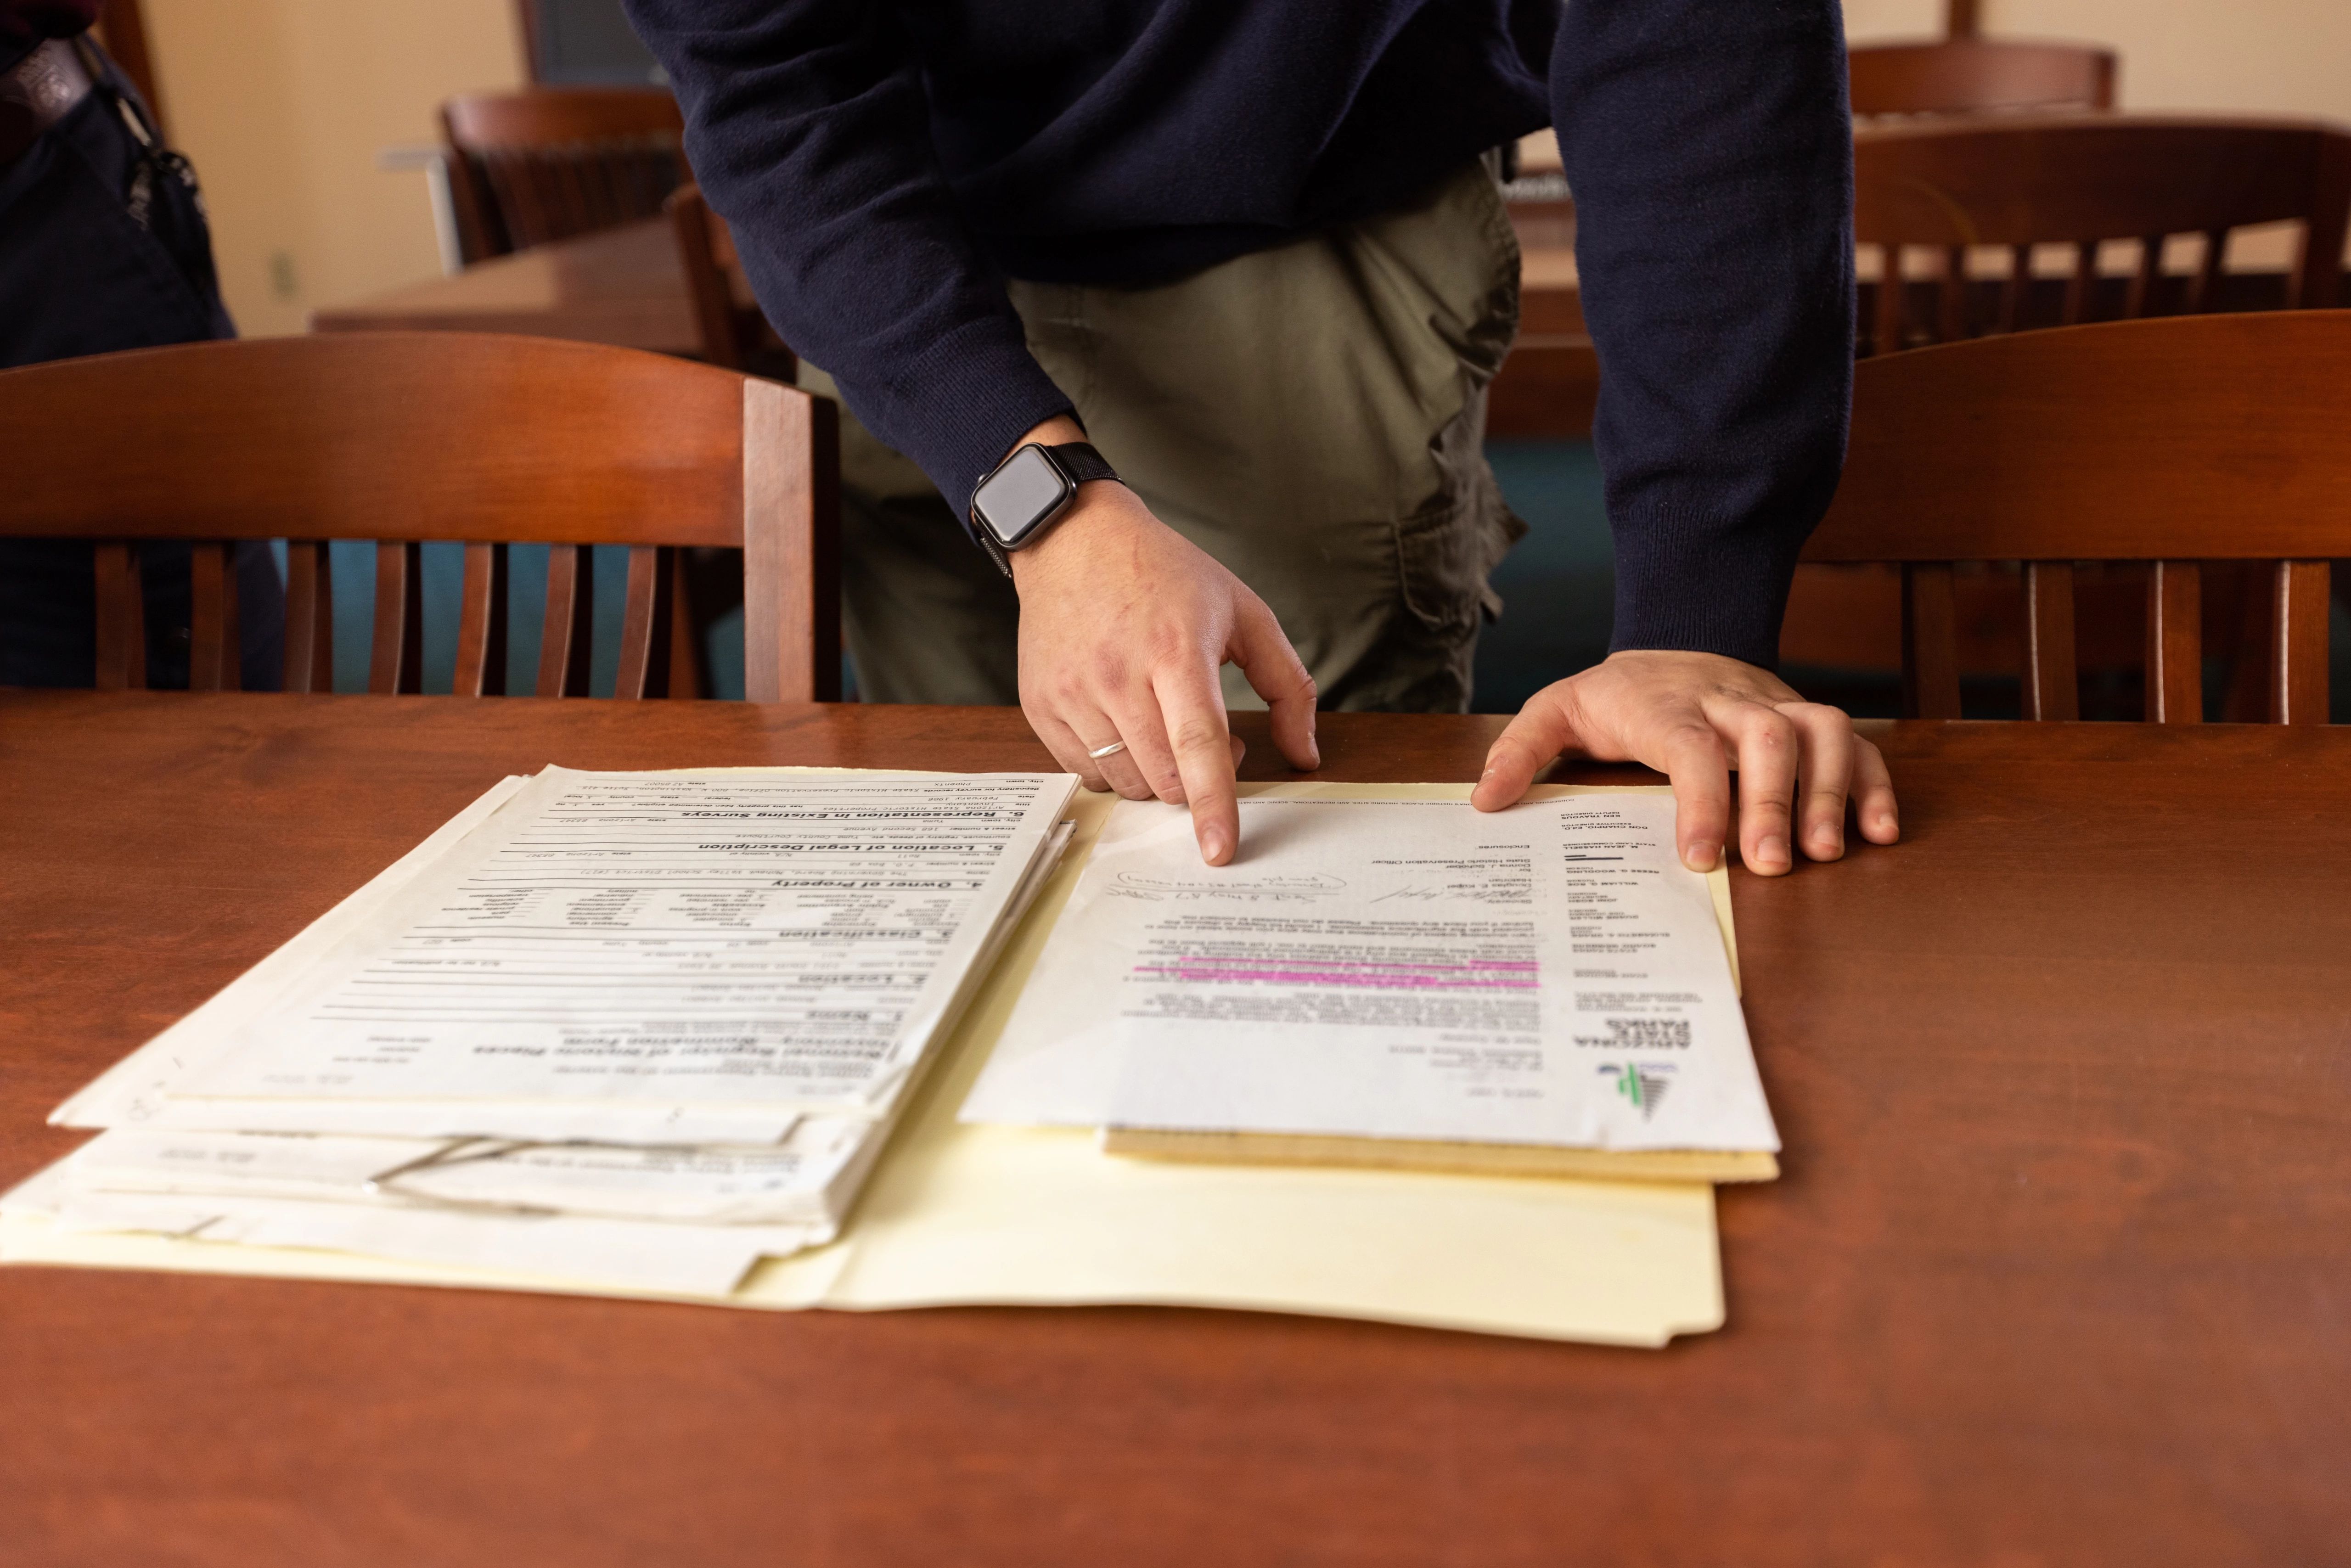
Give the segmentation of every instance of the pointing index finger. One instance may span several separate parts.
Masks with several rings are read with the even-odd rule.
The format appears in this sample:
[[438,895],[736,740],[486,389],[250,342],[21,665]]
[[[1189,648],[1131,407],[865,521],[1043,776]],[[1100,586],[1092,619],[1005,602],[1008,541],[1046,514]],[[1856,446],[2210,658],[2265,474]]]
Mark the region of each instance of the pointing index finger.
[[1238,829],[1235,757],[1221,695],[1213,674],[1187,669],[1182,673],[1164,672],[1155,687],[1204,861],[1212,866],[1228,863],[1238,847]]

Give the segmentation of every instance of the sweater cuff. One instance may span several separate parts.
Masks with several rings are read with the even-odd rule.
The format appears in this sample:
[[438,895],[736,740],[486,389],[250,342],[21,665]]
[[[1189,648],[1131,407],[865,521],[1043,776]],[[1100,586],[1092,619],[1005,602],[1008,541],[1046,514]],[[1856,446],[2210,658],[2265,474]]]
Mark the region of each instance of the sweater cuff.
[[[938,340],[892,382],[882,396],[892,417],[866,421],[920,465],[969,530],[970,499],[980,480],[1004,459],[1023,434],[1049,418],[1074,413],[1073,404],[1030,355],[1019,336],[988,321],[971,323]],[[844,385],[844,395],[862,418],[860,389]]]
[[1615,530],[1614,612],[1610,651],[1642,650],[1693,651],[1720,654],[1767,669],[1777,668],[1780,632],[1801,538],[1792,541],[1752,524],[1743,528],[1708,528],[1692,517],[1658,517]]

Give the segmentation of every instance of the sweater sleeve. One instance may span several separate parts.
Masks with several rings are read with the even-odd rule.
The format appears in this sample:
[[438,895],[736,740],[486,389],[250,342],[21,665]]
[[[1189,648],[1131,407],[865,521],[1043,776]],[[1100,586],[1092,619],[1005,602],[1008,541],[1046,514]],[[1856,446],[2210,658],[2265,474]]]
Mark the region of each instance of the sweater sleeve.
[[1843,462],[1851,394],[1854,310],[1851,128],[1841,17],[1835,0],[1577,0],[1566,8],[1552,57],[1554,118],[1578,215],[1577,252],[1585,313],[1603,370],[1594,432],[1617,559],[1613,648],[1702,650],[1772,666],[1795,558],[1833,497]]
[[631,22],[667,70],[686,117],[686,155],[712,206],[729,222],[748,278],[766,313],[795,351],[832,374],[852,413],[883,440],[914,459],[960,513],[977,481],[1028,429],[1071,406],[1031,356],[1003,284],[963,222],[933,152],[919,68],[890,27],[889,8],[861,0],[625,0]]

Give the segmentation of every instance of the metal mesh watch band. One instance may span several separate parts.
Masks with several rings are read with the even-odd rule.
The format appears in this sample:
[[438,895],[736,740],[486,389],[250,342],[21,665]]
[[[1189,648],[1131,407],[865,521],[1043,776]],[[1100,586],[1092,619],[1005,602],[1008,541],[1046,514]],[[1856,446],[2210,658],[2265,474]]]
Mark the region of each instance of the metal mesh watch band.
[[1074,442],[1043,448],[1075,485],[1099,479],[1118,479],[1116,472],[1093,445],[1086,442]]

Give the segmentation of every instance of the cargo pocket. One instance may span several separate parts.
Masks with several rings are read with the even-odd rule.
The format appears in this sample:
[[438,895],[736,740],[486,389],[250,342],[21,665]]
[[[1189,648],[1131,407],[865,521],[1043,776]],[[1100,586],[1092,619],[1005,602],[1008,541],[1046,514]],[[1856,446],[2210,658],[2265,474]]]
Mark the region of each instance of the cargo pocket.
[[1488,593],[1487,575],[1499,553],[1492,547],[1488,507],[1472,497],[1423,512],[1395,524],[1402,599],[1413,616],[1430,632],[1466,634],[1477,624]]
[[1427,317],[1450,326],[1441,333],[1461,401],[1457,413],[1428,437],[1428,452],[1441,487],[1439,500],[1398,523],[1396,530],[1403,599],[1415,618],[1431,633],[1467,638],[1480,621],[1499,617],[1503,602],[1489,585],[1489,575],[1528,528],[1509,508],[1483,453],[1486,390],[1515,336],[1519,311],[1519,250],[1501,194],[1486,168],[1474,167],[1447,191],[1447,229],[1465,225],[1479,237],[1473,246],[1448,243],[1449,270],[1429,269],[1429,276],[1444,278],[1443,307]]

